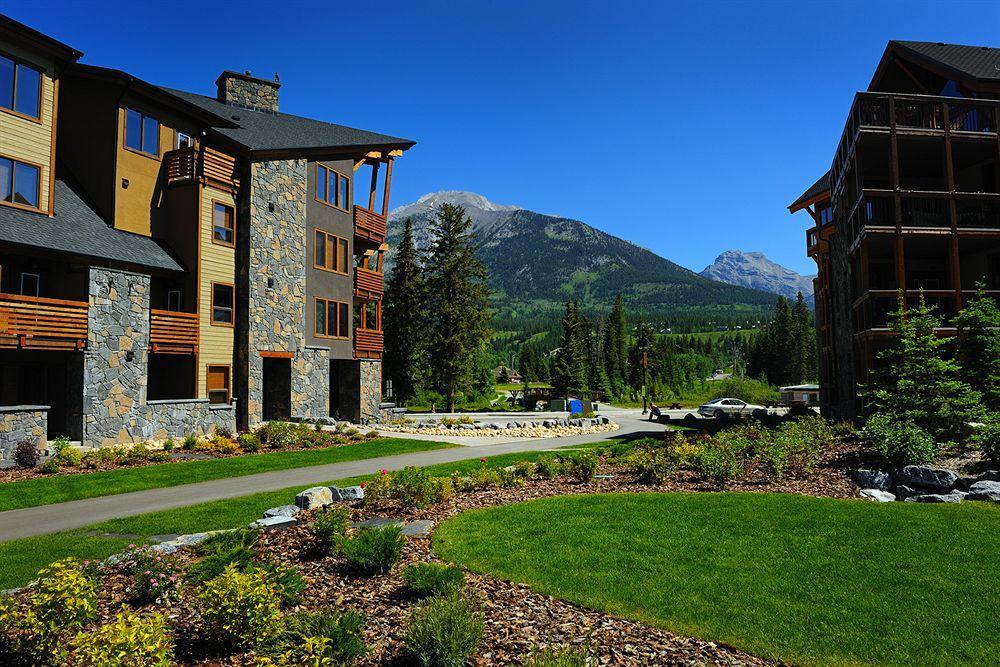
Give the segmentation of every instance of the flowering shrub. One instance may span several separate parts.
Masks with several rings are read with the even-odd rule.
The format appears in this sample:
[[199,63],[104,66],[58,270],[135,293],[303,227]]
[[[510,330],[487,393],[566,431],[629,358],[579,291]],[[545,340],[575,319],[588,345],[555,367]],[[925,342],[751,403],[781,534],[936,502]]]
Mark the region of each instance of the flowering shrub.
[[138,548],[130,547],[129,551],[125,552],[122,560],[125,571],[131,575],[132,581],[128,592],[132,603],[138,605],[155,604],[165,604],[178,598],[182,571],[176,559],[143,547]]
[[552,479],[559,475],[562,468],[561,463],[552,454],[543,454],[538,459],[535,466],[535,472],[543,479]]
[[240,449],[239,445],[229,437],[222,435],[215,435],[210,442],[213,449],[219,453],[229,455],[239,453]]
[[240,648],[250,648],[257,646],[275,636],[280,630],[280,602],[277,592],[269,582],[265,573],[259,572],[240,573],[232,563],[217,577],[207,582],[198,597],[200,611],[208,629],[216,634],[221,641]]
[[73,640],[72,663],[81,667],[166,667],[173,664],[172,659],[173,648],[165,617],[158,613],[142,617],[133,612],[126,611],[117,615],[115,620],[90,631],[81,633]]

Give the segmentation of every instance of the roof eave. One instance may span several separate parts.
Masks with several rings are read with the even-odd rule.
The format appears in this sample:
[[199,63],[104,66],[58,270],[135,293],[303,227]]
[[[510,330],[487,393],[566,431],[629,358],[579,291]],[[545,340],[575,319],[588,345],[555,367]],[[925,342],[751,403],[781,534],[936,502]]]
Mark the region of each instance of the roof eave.
[[76,62],[84,53],[7,16],[0,14],[0,34],[6,33],[10,35],[11,39],[20,41],[29,44],[37,50],[44,52],[57,59],[67,62]]

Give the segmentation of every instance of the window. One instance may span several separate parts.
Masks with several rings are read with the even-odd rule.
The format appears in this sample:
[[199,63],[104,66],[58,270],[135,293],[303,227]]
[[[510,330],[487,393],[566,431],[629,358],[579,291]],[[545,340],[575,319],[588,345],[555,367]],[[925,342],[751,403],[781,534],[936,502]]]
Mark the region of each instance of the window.
[[194,142],[193,138],[189,135],[185,133],[178,131],[176,134],[176,148],[179,149],[186,148],[194,146]]
[[0,55],[0,106],[31,118],[40,119],[41,101],[41,86],[42,74],[38,69],[4,56]]
[[317,337],[336,338],[348,338],[350,321],[348,304],[321,298],[316,298],[315,332]]
[[219,283],[212,283],[212,311],[211,322],[213,325],[232,326],[234,321],[234,286],[231,284]]
[[354,323],[356,328],[371,331],[381,331],[381,301],[368,301],[355,306],[354,315]]
[[348,241],[344,239],[319,229],[315,229],[315,241],[314,266],[320,269],[345,274],[349,273],[350,257]]
[[4,202],[32,208],[38,208],[40,196],[40,167],[7,158],[0,157],[0,202]]
[[166,310],[174,312],[179,312],[181,309],[181,290],[171,290],[167,292],[167,305]]
[[127,148],[153,156],[159,156],[159,122],[153,118],[131,109],[126,109],[125,144]]
[[38,297],[40,294],[40,278],[39,274],[31,273],[21,273],[20,295]]
[[206,388],[210,404],[229,404],[231,400],[230,397],[230,367],[227,366],[207,365]]
[[317,200],[345,210],[349,210],[349,182],[348,177],[321,164],[317,164],[316,181]]
[[213,202],[213,242],[223,245],[234,246],[235,223],[234,222],[234,210],[232,206],[217,202]]

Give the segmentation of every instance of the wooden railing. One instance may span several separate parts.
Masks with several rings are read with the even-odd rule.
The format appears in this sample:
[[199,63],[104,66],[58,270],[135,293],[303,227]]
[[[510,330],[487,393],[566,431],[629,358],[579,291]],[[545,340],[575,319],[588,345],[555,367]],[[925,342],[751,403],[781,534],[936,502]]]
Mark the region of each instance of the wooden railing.
[[198,156],[195,148],[189,147],[166,152],[163,157],[166,173],[166,181],[168,186],[178,184],[192,182],[196,179],[198,172]]
[[12,347],[46,349],[83,349],[86,345],[88,334],[88,306],[86,302],[8,294],[0,294],[0,347]]
[[358,267],[355,272],[354,285],[354,291],[356,296],[363,299],[381,299],[384,291],[384,277],[382,273],[362,267]]
[[355,358],[371,358],[378,359],[382,357],[383,347],[383,332],[363,329],[356,329],[354,332],[354,350]]
[[235,192],[240,183],[236,169],[236,159],[210,147],[201,148],[188,147],[164,153],[164,162],[166,173],[166,182],[168,186],[194,182],[198,180],[218,188]]
[[381,243],[385,241],[387,230],[386,218],[379,215],[366,208],[356,205],[354,207],[354,231],[356,239],[377,243]]
[[199,322],[197,313],[189,313],[150,309],[150,337],[151,351],[155,353],[174,354],[196,354],[198,350]]

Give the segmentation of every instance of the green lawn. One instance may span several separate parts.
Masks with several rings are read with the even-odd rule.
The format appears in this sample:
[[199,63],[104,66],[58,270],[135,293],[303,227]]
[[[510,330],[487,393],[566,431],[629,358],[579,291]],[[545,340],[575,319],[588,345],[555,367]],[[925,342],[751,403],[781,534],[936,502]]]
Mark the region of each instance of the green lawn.
[[135,468],[83,474],[58,475],[0,484],[0,511],[16,509],[75,500],[254,474],[279,470],[328,464],[435,449],[454,447],[446,443],[396,438],[384,438],[339,447],[275,452],[220,459],[158,464]]
[[894,665],[995,664],[1000,622],[995,595],[1000,589],[1000,555],[995,538],[1000,531],[1000,508],[978,503],[955,505],[926,505],[835,500],[780,494],[701,493],[613,495],[561,497],[465,513],[445,523],[434,535],[434,548],[441,557],[478,571],[527,584],[541,592],[681,633],[730,644],[766,657],[807,665],[889,664]]

